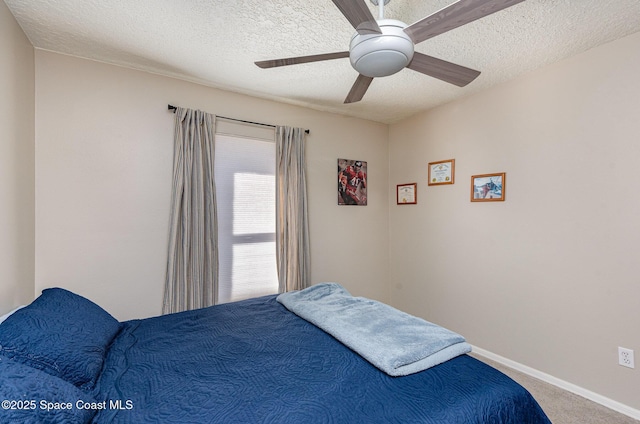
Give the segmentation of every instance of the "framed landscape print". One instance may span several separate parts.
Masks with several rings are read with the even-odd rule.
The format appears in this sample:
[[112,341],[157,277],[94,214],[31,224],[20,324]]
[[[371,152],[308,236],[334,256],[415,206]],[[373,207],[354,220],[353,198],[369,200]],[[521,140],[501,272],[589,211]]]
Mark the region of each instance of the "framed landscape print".
[[471,177],[471,202],[496,201],[505,201],[506,179],[506,173],[495,173],[493,174],[489,174],[475,175]]
[[455,159],[445,160],[436,162],[432,162],[428,164],[428,185],[454,184],[455,172]]
[[357,205],[362,206],[367,205],[367,162],[359,160],[338,159],[338,205]]

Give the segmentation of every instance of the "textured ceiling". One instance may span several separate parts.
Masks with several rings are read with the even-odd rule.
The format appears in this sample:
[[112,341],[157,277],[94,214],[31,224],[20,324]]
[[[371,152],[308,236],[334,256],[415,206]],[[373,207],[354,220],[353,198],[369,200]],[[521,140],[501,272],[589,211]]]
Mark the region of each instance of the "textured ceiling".
[[[254,61],[348,50],[348,44],[354,30],[330,0],[4,0],[35,47],[43,49],[148,71],[242,93],[391,124],[416,113],[487,88],[543,66],[640,30],[640,0],[529,0],[421,43],[416,46],[417,51],[481,71],[481,75],[466,87],[460,88],[407,69],[388,77],[376,78],[361,102],[345,105],[343,101],[358,75],[347,59],[343,59],[262,70],[254,65]],[[450,4],[453,0],[392,0],[385,8],[385,17],[411,24]],[[378,8],[367,1],[374,16],[378,17]]]

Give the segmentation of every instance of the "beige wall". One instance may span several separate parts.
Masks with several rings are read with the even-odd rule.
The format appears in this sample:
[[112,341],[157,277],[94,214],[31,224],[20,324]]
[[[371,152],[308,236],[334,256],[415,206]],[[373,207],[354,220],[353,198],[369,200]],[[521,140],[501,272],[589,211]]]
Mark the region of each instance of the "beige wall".
[[34,211],[35,192],[34,135],[34,49],[3,2],[0,1],[0,196],[0,315],[21,304],[27,303],[33,298],[34,288],[34,242],[35,238]]
[[[395,206],[395,199],[390,196],[390,298],[393,305],[458,331],[477,346],[640,410],[640,370],[617,366],[617,346],[640,350],[640,197],[638,193],[638,167],[640,163],[640,32],[527,75],[510,83],[398,123],[390,128],[390,193],[398,183],[418,182],[419,203],[415,206]],[[506,202],[470,203],[470,175],[506,171],[507,179]],[[427,162],[452,158],[457,162],[454,186],[427,186]]]
[[[388,170],[387,125],[257,99],[160,76],[42,51],[36,51],[37,208],[36,289],[60,285],[92,298],[121,320],[160,314],[163,293],[172,169],[173,115],[167,111],[167,104],[200,109],[223,116],[308,128],[311,132],[307,140],[312,276],[313,282],[339,281],[356,294],[386,300],[388,272],[387,194]],[[369,205],[365,207],[337,207],[337,161],[338,157],[367,160],[369,169]]]

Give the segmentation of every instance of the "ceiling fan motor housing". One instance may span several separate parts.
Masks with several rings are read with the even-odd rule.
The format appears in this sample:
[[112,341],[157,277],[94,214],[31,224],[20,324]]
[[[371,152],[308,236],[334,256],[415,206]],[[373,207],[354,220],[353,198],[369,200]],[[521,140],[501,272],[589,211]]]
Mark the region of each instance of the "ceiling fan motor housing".
[[352,37],[350,45],[350,59],[352,67],[362,75],[370,77],[381,77],[391,75],[398,72],[404,68],[411,62],[414,52],[414,45],[412,40],[403,30],[408,26],[399,20],[383,19],[377,21],[382,33],[362,35],[357,33]]

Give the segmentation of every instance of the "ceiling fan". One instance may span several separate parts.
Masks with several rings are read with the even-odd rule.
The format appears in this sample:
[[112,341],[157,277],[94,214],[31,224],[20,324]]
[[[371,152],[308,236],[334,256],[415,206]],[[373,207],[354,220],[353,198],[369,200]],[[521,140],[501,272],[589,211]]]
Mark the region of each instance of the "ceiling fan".
[[331,0],[356,30],[351,39],[349,51],[287,58],[254,62],[261,68],[270,68],[350,57],[351,66],[360,73],[343,103],[353,103],[361,100],[374,78],[392,75],[406,67],[413,70],[461,87],[465,86],[474,80],[481,72],[414,51],[415,45],[426,40],[521,2],[525,0],[460,0],[411,25],[392,19],[384,19],[384,6],[391,0],[369,0],[375,5],[379,5],[379,19],[375,20],[364,0]]

